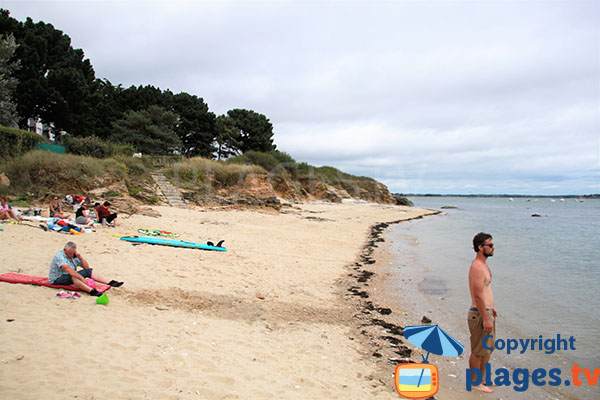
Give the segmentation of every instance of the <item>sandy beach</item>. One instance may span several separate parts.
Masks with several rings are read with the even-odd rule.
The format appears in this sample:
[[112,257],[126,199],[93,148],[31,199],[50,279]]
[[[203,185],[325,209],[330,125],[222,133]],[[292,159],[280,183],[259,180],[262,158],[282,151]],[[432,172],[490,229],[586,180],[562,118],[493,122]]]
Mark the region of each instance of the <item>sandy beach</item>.
[[[103,277],[125,281],[125,286],[109,290],[110,306],[97,305],[94,298],[84,294],[80,299],[56,298],[57,289],[0,282],[0,397],[15,399],[61,398],[94,399],[254,399],[277,398],[315,399],[330,398],[358,399],[371,398],[395,399],[392,363],[373,355],[375,343],[369,338],[384,335],[382,327],[360,328],[365,299],[350,291],[364,263],[370,263],[369,239],[375,224],[417,218],[431,211],[407,207],[360,204],[309,203],[289,205],[280,211],[183,209],[160,206],[152,208],[162,215],[158,218],[140,215],[120,216],[118,228],[98,227],[95,233],[72,236],[23,225],[3,225],[0,271],[46,276],[51,258],[70,240],[77,242],[78,250]],[[202,242],[225,239],[226,253],[147,245],[134,245],[107,234],[133,234],[139,228],[168,230],[180,233],[182,240]],[[378,329],[382,333],[364,334]]]

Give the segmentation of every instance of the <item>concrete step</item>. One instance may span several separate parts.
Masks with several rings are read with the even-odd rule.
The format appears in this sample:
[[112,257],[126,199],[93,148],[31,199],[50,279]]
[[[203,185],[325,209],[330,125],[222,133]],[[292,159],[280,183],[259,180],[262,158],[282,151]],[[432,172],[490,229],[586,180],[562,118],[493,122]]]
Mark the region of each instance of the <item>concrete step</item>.
[[178,190],[169,182],[163,174],[159,173],[153,173],[152,176],[153,179],[158,186],[162,193],[164,198],[166,199],[170,206],[182,208],[186,208],[185,203],[181,197]]

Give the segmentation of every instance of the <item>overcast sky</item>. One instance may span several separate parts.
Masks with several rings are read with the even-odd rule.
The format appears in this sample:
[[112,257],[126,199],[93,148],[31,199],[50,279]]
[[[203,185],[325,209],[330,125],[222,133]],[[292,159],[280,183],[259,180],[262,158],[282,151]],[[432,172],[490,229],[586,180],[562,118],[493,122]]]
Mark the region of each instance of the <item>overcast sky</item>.
[[51,24],[70,36],[74,48],[82,48],[94,67],[96,76],[124,86],[148,85],[201,96],[217,116],[235,108],[247,108],[266,115],[274,125],[274,143],[297,160],[319,166],[330,165],[352,174],[370,176],[386,184],[392,192],[431,193],[600,194],[600,1],[147,1],[8,1],[0,0],[0,7],[8,9],[13,17],[23,22],[28,17]]

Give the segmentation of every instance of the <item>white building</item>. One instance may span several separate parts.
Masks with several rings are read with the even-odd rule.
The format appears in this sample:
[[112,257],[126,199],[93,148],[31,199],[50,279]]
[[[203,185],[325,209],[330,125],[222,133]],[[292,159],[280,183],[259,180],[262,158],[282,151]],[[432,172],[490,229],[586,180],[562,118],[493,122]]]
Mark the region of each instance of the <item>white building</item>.
[[28,131],[37,133],[38,135],[42,136],[51,142],[55,142],[56,138],[56,134],[53,122],[48,124],[43,123],[41,119],[37,118],[28,118],[27,125]]

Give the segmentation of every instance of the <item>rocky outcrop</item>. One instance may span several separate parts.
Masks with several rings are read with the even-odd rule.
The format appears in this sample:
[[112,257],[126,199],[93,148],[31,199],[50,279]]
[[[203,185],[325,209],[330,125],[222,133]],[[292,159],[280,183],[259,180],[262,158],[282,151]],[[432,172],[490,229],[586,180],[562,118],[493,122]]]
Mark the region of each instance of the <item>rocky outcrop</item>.
[[128,193],[128,189],[123,180],[112,180],[106,179],[98,178],[93,181],[91,185],[92,189],[85,191],[85,195],[93,199],[96,198],[101,198],[121,196]]
[[386,186],[373,180],[364,178],[356,181],[346,179],[336,187],[317,178],[301,178],[293,180],[282,175],[269,175],[266,171],[262,173],[254,171],[254,172],[237,179],[236,183],[228,186],[218,182],[211,175],[201,187],[193,188],[188,185],[185,189],[180,187],[176,189],[186,202],[203,206],[233,206],[271,208],[278,210],[281,206],[280,199],[292,202],[318,200],[339,203],[346,199],[353,199],[382,204],[398,204],[398,200],[390,194]]
[[10,180],[4,173],[0,173],[0,186],[6,186],[6,187],[10,186]]
[[373,203],[388,204],[396,204],[396,200],[390,193],[386,186],[376,181],[372,180],[355,181],[347,180],[341,183],[341,187],[333,186],[317,179],[301,179],[300,183],[303,189],[306,194],[305,198],[335,202],[340,202],[345,199],[353,199],[362,200]]
[[407,198],[398,194],[394,194],[391,196],[393,196],[396,202],[396,205],[399,205],[413,207],[414,205],[414,203]]

